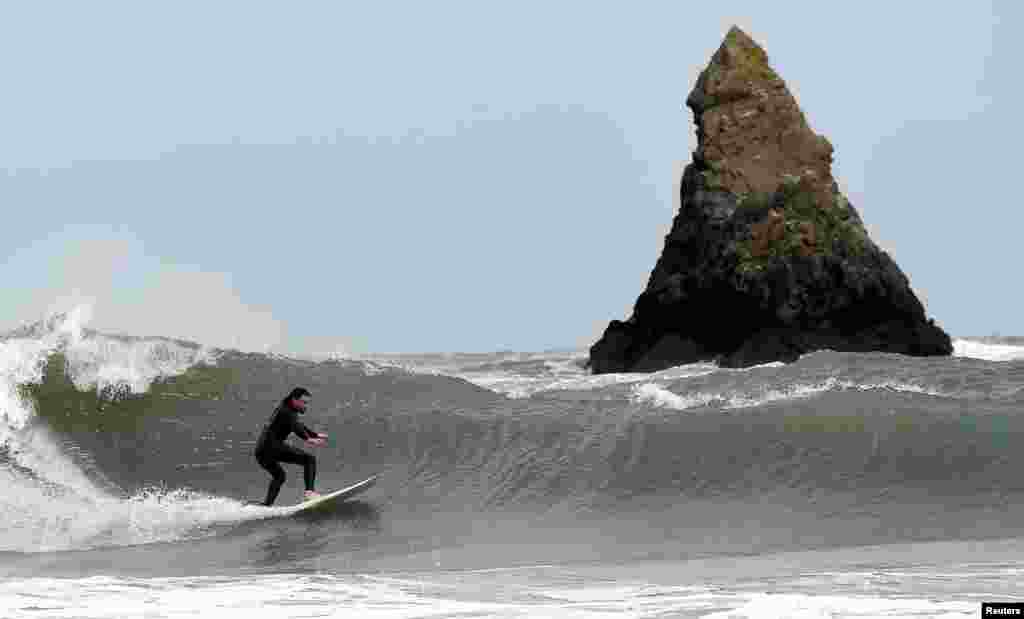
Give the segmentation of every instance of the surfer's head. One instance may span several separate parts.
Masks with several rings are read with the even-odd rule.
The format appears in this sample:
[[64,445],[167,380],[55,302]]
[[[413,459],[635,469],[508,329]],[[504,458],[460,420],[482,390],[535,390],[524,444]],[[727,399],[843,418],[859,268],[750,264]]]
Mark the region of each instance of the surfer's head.
[[299,411],[305,411],[307,405],[311,396],[310,392],[306,388],[296,387],[284,399],[282,404],[288,403],[293,408]]

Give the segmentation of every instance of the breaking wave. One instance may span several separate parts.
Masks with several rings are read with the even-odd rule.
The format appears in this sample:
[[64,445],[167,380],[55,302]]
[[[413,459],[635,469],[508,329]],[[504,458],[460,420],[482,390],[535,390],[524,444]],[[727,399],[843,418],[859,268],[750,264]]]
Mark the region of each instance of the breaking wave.
[[181,374],[197,364],[216,362],[213,351],[164,339],[128,338],[102,335],[88,331],[89,308],[82,306],[66,314],[58,315],[0,339],[0,476],[6,489],[0,501],[0,518],[5,524],[0,535],[0,548],[20,551],[78,549],[92,546],[133,544],[169,540],[207,521],[238,516],[240,503],[177,491],[163,492],[148,490],[127,498],[116,496],[97,482],[96,475],[88,475],[57,436],[38,420],[37,403],[25,389],[43,383],[48,363],[58,361],[77,390],[93,392],[101,399],[144,393],[154,381]]

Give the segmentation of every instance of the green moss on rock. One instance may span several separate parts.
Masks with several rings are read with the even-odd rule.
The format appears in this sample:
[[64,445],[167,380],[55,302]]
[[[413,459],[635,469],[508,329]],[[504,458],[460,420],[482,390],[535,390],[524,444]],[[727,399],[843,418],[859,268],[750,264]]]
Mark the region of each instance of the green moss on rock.
[[831,256],[837,253],[853,256],[862,255],[866,248],[867,238],[866,233],[857,219],[853,218],[849,203],[841,194],[835,194],[830,203],[822,205],[807,179],[789,176],[785,178],[774,193],[757,192],[741,195],[737,202],[737,212],[741,214],[775,209],[783,214],[783,237],[768,242],[768,250],[760,255],[754,255],[752,238],[738,241],[736,247],[737,271],[742,274],[756,273],[764,270],[775,259],[801,256],[802,247],[802,224],[810,223],[814,229],[814,240],[813,255]]
[[733,27],[726,36],[719,50],[705,70],[701,86],[704,90],[704,109],[710,108],[751,95],[751,89],[754,85],[779,80],[778,76],[770,66],[767,53],[740,29]]
[[740,31],[734,28],[727,35],[721,47],[721,54],[713,58],[708,68],[711,73],[711,77],[719,77],[724,67],[736,70],[741,76],[751,79],[770,79],[776,76],[774,72],[770,67],[767,53]]
[[739,29],[734,27],[728,33],[724,41],[724,46],[728,49],[735,64],[735,68],[741,77],[750,81],[757,82],[776,79],[777,75],[770,67],[767,53]]
[[765,192],[753,192],[741,194],[738,198],[737,203],[737,209],[753,211],[765,211],[771,207],[774,198],[774,194]]
[[725,184],[724,179],[721,174],[712,169],[708,169],[700,172],[704,179],[704,185],[705,189],[725,189]]

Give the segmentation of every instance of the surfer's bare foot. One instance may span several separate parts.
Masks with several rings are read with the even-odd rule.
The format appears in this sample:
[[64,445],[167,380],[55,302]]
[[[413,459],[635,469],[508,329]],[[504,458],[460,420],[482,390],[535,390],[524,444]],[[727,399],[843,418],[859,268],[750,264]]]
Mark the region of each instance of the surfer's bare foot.
[[309,500],[318,498],[322,495],[314,491],[306,490],[304,493],[304,499]]

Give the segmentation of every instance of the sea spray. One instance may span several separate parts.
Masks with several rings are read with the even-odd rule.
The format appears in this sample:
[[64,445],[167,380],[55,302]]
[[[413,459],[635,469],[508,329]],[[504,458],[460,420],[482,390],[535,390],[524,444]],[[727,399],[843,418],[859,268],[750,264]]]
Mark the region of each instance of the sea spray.
[[234,501],[150,490],[125,501],[104,490],[69,457],[59,439],[43,424],[34,423],[39,416],[35,399],[30,396],[32,388],[43,383],[49,363],[62,363],[64,373],[78,391],[93,392],[102,399],[118,394],[128,396],[145,392],[155,381],[178,375],[199,363],[212,363],[216,360],[210,350],[162,339],[125,338],[89,332],[85,327],[90,318],[90,308],[83,306],[18,331],[0,341],[0,472],[6,489],[0,501],[0,517],[6,525],[0,539],[0,550],[34,551],[87,547],[94,543],[127,544],[172,539],[204,522],[221,519],[228,513],[236,514],[242,506]]

